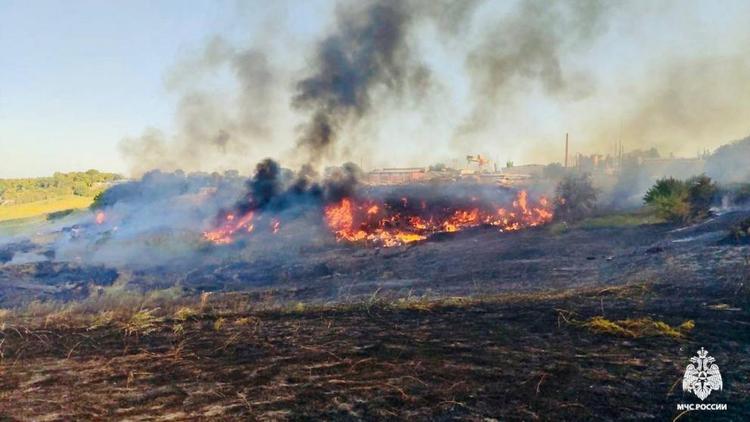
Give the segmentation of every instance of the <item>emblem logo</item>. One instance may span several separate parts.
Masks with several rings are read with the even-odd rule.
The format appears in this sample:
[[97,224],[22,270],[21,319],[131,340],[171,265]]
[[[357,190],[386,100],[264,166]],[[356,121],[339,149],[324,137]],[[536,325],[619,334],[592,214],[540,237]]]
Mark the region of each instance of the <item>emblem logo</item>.
[[686,368],[683,380],[683,391],[694,393],[702,402],[713,391],[718,390],[722,390],[723,386],[722,379],[718,365],[714,364],[715,359],[707,354],[709,353],[702,347],[698,352],[696,356],[690,358],[690,363]]

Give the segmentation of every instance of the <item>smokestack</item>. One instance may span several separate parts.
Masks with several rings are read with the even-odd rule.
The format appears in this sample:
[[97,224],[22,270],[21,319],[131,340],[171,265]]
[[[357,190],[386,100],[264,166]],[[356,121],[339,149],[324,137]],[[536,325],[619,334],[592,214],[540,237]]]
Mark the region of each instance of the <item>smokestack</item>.
[[565,152],[564,167],[567,168],[568,166],[568,150],[569,144],[568,137],[568,133],[566,133],[565,146]]

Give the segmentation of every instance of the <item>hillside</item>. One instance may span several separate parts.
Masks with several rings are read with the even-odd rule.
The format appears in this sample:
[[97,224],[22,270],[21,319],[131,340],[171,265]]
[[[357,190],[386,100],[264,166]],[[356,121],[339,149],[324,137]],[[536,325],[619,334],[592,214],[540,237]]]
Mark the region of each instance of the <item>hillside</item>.
[[106,189],[118,180],[122,179],[121,175],[100,172],[96,170],[90,170],[86,172],[56,173],[50,177],[10,179],[0,179],[0,221],[20,219],[62,211],[88,207],[91,203],[95,196]]

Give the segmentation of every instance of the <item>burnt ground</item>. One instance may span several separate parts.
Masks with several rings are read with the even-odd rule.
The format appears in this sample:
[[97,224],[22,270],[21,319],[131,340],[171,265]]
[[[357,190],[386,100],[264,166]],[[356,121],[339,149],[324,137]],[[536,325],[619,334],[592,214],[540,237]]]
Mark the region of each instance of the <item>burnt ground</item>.
[[[725,243],[726,228],[748,215],[742,212],[723,215],[685,230],[666,225],[561,229],[548,227],[504,235],[482,229],[401,249],[362,249],[343,245],[307,247],[280,259],[259,255],[250,260],[212,263],[184,274],[171,271],[129,271],[126,283],[133,288],[174,283],[188,292],[214,291],[210,306],[184,321],[173,320],[174,310],[163,307],[152,328],[132,331],[126,321],[91,322],[97,318],[8,318],[0,334],[0,414],[11,420],[129,419],[136,420],[238,419],[299,420],[415,419],[420,420],[618,420],[622,419],[743,420],[750,418],[750,247]],[[676,403],[697,403],[696,397],[682,393],[681,382],[685,367],[698,348],[705,347],[720,365],[725,389],[714,393],[705,401],[727,403],[727,412],[676,412]],[[99,284],[90,281],[95,275],[111,283],[107,269],[34,263],[15,266],[15,278],[8,275],[11,267],[0,267],[0,286],[14,280],[13,292],[25,291],[22,282],[43,269],[75,287],[75,280],[61,275],[77,269],[89,297]],[[595,316],[611,321],[648,319],[675,327],[692,320],[694,328],[665,333],[598,330],[590,323]]]
[[[349,302],[368,298],[374,294],[398,297],[411,295],[436,297],[477,295],[622,284],[626,282],[649,280],[682,272],[695,279],[710,280],[720,273],[731,270],[746,254],[746,248],[723,242],[731,225],[750,215],[750,211],[726,213],[698,226],[680,229],[664,223],[607,227],[540,227],[514,233],[499,233],[495,230],[481,228],[437,236],[427,242],[392,248],[364,247],[315,238],[307,242],[285,241],[283,232],[270,242],[247,246],[242,243],[221,247],[205,247],[204,255],[195,257],[186,265],[139,268],[124,266],[112,268],[68,262],[33,262],[17,265],[0,265],[0,307],[10,307],[36,300],[81,300],[114,283],[129,291],[140,292],[177,287],[185,293],[247,291],[267,299],[271,295],[275,303],[303,301],[307,303]],[[52,253],[40,246],[32,253],[41,256]],[[0,248],[10,255],[13,243]]]
[[[6,326],[3,332],[0,390],[0,413],[8,420],[126,419],[133,420],[250,420],[379,420],[392,419],[443,420],[619,420],[623,419],[746,420],[750,415],[750,358],[750,291],[736,280],[713,284],[670,282],[573,291],[557,294],[507,295],[475,301],[376,303],[305,310],[240,313],[213,311],[191,319],[175,332],[176,321],[164,320],[150,335],[128,335],[116,325],[90,329],[85,327],[27,329],[21,325]],[[724,389],[711,395],[706,402],[728,403],[727,412],[676,412],[676,403],[698,401],[681,390],[682,375],[689,359],[701,347],[706,347],[721,367]],[[695,328],[678,337],[657,335],[633,336],[593,331],[582,322],[601,315],[612,320],[647,317],[676,326],[688,319],[694,321]],[[218,307],[237,298],[213,299]]]

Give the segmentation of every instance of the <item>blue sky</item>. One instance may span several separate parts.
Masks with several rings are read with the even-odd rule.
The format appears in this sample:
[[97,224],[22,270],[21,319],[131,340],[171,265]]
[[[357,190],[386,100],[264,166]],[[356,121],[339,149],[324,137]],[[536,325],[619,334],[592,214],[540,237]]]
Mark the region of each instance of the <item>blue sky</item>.
[[[288,106],[292,82],[303,73],[314,43],[330,28],[336,3],[329,1],[250,2],[224,1],[22,1],[0,0],[0,177],[22,177],[93,168],[128,173],[130,166],[117,148],[125,137],[138,137],[148,128],[158,128],[173,142],[180,142],[175,114],[181,95],[164,84],[181,64],[199,55],[207,42],[218,35],[232,46],[263,45],[284,77],[273,122],[278,127],[269,143],[241,158],[249,163],[265,155],[290,153],[299,119]],[[704,116],[688,109],[678,118],[689,121],[685,127],[655,126],[642,134],[633,128],[628,133],[636,147],[649,141],[687,156],[704,145],[711,148],[750,133],[750,125],[746,125],[750,95],[740,91],[750,86],[746,77],[726,73],[747,53],[750,3],[741,1],[633,2],[594,44],[568,58],[582,76],[595,81],[597,94],[571,103],[549,98],[532,85],[524,95],[497,106],[497,121],[462,151],[450,135],[471,107],[470,85],[463,66],[463,42],[445,43],[428,29],[419,32],[420,39],[416,41],[444,90],[432,103],[390,114],[383,111],[377,120],[350,136],[372,138],[361,150],[346,159],[369,158],[369,166],[431,164],[419,161],[460,157],[464,153],[485,152],[496,158],[526,161],[555,159],[546,153],[568,130],[588,148],[601,137],[615,138],[614,128],[631,118],[648,123],[649,114],[640,109],[651,102],[668,101],[645,88],[655,76],[666,76],[676,62],[716,77],[708,91],[734,93],[736,103],[727,103],[727,94],[708,98],[705,106],[717,113]],[[466,32],[467,44],[511,8],[511,2],[493,2]],[[711,120],[704,132],[695,126],[695,120]],[[690,92],[684,103],[702,99],[701,93]],[[379,151],[396,145],[402,148],[398,154]],[[219,76],[218,86],[232,89]],[[238,160],[227,160],[226,167],[237,166]],[[715,118],[729,114],[726,123]],[[686,133],[692,141],[679,141]],[[727,65],[715,70],[716,62]],[[698,67],[708,60],[710,67]]]
[[[127,170],[117,150],[117,144],[124,136],[140,134],[145,127],[157,127],[167,131],[173,130],[174,98],[165,90],[164,79],[169,69],[216,34],[239,39],[251,33],[257,22],[259,2],[242,4],[230,1],[144,1],[140,0],[102,1],[16,1],[0,0],[0,148],[0,177],[14,177],[44,175],[52,172],[96,168],[118,171]],[[290,18],[297,20],[296,28],[309,30],[310,24],[292,13]]]
[[95,167],[120,171],[125,170],[115,151],[116,144],[123,135],[136,132],[149,125],[164,126],[170,122],[172,105],[163,88],[162,77],[165,71],[179,56],[181,50],[201,41],[225,19],[222,9],[214,6],[215,2],[195,2],[190,8],[180,7],[178,2],[123,1],[115,8],[112,2],[90,1],[0,1],[0,49],[3,53],[0,67],[0,177],[48,174],[53,171]]

